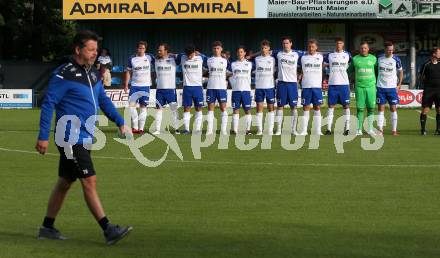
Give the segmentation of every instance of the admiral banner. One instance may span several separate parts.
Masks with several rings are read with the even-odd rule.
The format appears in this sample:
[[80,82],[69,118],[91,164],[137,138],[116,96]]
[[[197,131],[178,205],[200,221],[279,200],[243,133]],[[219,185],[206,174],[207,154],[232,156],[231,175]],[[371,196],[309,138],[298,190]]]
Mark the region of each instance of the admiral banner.
[[268,0],[267,13],[267,18],[316,18],[337,19],[341,18],[348,19],[355,19],[360,18],[364,19],[391,18],[440,18],[440,0]]
[[16,108],[23,109],[32,108],[33,106],[33,93],[31,89],[0,89],[0,108],[3,109]]
[[216,19],[225,18],[233,19],[236,18],[255,18],[255,9],[254,0],[174,0],[170,1],[160,0],[63,0],[63,18],[67,20],[72,19],[78,20],[81,19],[203,19],[212,18]]

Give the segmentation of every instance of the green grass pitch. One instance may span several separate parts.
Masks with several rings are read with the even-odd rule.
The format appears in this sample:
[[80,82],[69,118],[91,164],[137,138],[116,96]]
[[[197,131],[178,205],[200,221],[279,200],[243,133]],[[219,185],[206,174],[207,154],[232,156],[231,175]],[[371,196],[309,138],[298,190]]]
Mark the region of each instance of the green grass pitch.
[[[419,114],[414,110],[399,110],[399,137],[391,137],[388,126],[383,147],[377,151],[362,150],[360,137],[344,145],[346,153],[337,155],[333,142],[334,136],[321,136],[319,150],[308,150],[308,136],[305,146],[296,151],[286,151],[281,147],[279,137],[274,136],[271,150],[255,149],[251,151],[239,151],[230,140],[228,150],[218,150],[217,143],[202,150],[202,160],[195,160],[191,152],[189,136],[176,136],[184,157],[183,163],[172,153],[164,163],[156,168],[144,167],[135,160],[128,148],[112,139],[116,134],[116,127],[112,124],[104,129],[107,137],[107,144],[104,149],[92,152],[98,177],[98,189],[106,212],[113,223],[134,225],[134,230],[128,238],[111,247],[106,246],[100,229],[85,205],[79,184],[75,183],[55,224],[70,239],[66,241],[36,240],[37,230],[45,213],[48,196],[57,177],[58,155],[52,139],[48,155],[43,156],[33,153],[38,130],[39,110],[0,110],[0,257],[40,258],[61,257],[116,257],[196,257],[213,258],[248,257],[361,258],[365,257],[378,258],[440,257],[440,165],[438,148],[440,137],[432,135],[435,125],[434,112],[428,122],[429,136],[419,136]],[[156,139],[141,150],[151,160],[160,157],[166,149],[164,142]],[[335,118],[341,115],[341,109],[337,109]]]

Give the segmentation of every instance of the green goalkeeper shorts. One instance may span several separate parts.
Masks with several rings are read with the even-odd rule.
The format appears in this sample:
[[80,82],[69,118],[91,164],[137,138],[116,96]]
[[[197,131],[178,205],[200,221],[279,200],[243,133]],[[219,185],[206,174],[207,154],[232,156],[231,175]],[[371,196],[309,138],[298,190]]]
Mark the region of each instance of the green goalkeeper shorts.
[[376,87],[355,87],[355,91],[356,105],[357,108],[363,109],[366,107],[367,109],[371,109],[375,108],[376,104]]

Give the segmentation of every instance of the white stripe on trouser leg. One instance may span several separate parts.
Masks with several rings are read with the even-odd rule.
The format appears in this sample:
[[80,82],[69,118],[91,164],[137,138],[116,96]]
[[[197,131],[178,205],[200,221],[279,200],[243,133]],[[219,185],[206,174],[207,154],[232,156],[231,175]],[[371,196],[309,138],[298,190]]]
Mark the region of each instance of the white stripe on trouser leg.
[[350,108],[346,108],[348,109],[344,109],[345,123],[345,129],[348,130],[350,129]]
[[246,117],[246,129],[248,132],[251,128],[252,120],[252,116],[251,114],[247,114]]
[[202,120],[203,118],[202,111],[197,111],[195,114],[195,130],[197,131],[201,131],[202,124],[203,120]]
[[384,122],[384,113],[383,111],[379,111],[378,114],[378,119],[377,123],[378,123],[379,130],[383,130]]
[[327,130],[332,131],[332,127],[334,116],[334,108],[329,108],[327,114]]
[[214,111],[208,111],[207,118],[207,134],[209,134],[213,133],[214,114]]
[[222,111],[221,127],[221,129],[222,133],[226,133],[228,120],[228,115],[227,111],[224,111],[223,113]]
[[156,131],[161,131],[161,127],[163,115],[163,111],[161,109],[157,109],[156,116],[156,122],[155,120],[156,126]]
[[268,125],[268,130],[269,134],[272,134],[274,129],[275,112],[274,111],[267,113]]
[[190,112],[184,112],[183,118],[184,122],[184,126],[186,131],[189,131],[190,127],[190,119],[191,115]]
[[291,111],[291,116],[292,124],[292,128],[291,132],[293,133],[296,132],[297,128],[298,116],[298,112],[296,108],[292,110]]
[[236,134],[238,132],[239,116],[239,114],[233,114],[233,118],[232,123],[233,130]]
[[262,132],[263,130],[263,114],[262,112],[258,112],[257,114],[256,112],[256,118],[257,128],[258,132]]
[[320,110],[316,110],[314,111],[313,122],[313,127],[314,129],[313,134],[318,135],[322,134],[321,133],[321,123],[322,119]]
[[302,126],[303,126],[301,134],[307,134],[308,125],[309,121],[310,112],[308,111],[304,111],[303,117],[303,121]]
[[137,108],[135,107],[130,107],[130,111],[132,124],[132,128],[136,130],[138,130],[139,129],[138,118]]
[[398,115],[396,110],[395,112],[391,112],[391,119],[392,127],[392,131],[397,131]]

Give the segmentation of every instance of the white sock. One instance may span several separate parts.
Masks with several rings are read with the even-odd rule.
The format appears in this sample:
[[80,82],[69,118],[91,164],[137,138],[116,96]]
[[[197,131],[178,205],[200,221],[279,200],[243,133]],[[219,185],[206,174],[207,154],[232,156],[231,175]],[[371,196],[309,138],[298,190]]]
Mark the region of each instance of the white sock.
[[144,130],[145,125],[147,116],[147,109],[146,107],[142,107],[141,109],[140,107],[139,122],[139,130]]
[[298,113],[297,109],[295,109],[291,111],[292,127],[292,132],[296,132],[297,125],[298,119]]
[[133,129],[137,130],[139,129],[138,122],[138,117],[137,108],[135,107],[130,107],[131,119],[132,123],[132,127]]
[[377,121],[379,129],[382,130],[383,130],[384,120],[384,113],[383,111],[379,111],[378,114],[378,121]]
[[345,130],[350,130],[350,108],[346,108],[348,109],[344,109],[345,123]]
[[221,130],[224,134],[226,132],[227,128],[228,119],[228,115],[227,111],[225,111],[223,112],[222,113],[221,126]]
[[313,120],[314,134],[318,135],[321,134],[321,120],[322,122],[321,111],[319,110],[315,110],[314,113]]
[[188,131],[189,131],[190,127],[190,120],[191,116],[190,112],[184,112],[183,117],[185,130]]
[[283,110],[277,110],[276,118],[277,126],[277,132],[281,132],[283,119]]
[[247,114],[246,116],[245,114],[246,122],[246,129],[248,132],[251,128],[252,120],[252,116],[251,114]]
[[261,113],[257,112],[256,114],[256,118],[257,128],[258,132],[262,132],[263,130],[263,113]]
[[197,131],[201,131],[202,124],[203,120],[203,116],[202,111],[197,111],[195,114],[195,130]]
[[391,112],[391,119],[392,127],[392,131],[397,131],[397,126],[398,118],[397,111],[393,112]]
[[274,111],[267,113],[268,125],[269,123],[268,127],[269,125],[268,131],[269,133],[273,133],[274,127],[275,113]]
[[161,131],[161,122],[162,124],[163,111],[161,109],[157,109],[156,116],[156,131]]
[[308,133],[307,132],[309,119],[310,113],[310,111],[304,111],[303,114],[303,123],[302,134]]
[[170,110],[172,111],[173,119],[173,126],[176,130],[178,127],[178,104],[176,103],[171,103],[170,106]]
[[327,117],[327,130],[332,131],[332,125],[334,117],[334,108],[328,108]]
[[207,133],[213,133],[213,129],[214,117],[214,111],[208,111],[207,118]]
[[233,114],[233,118],[232,123],[233,130],[234,132],[238,132],[239,116],[239,114]]

